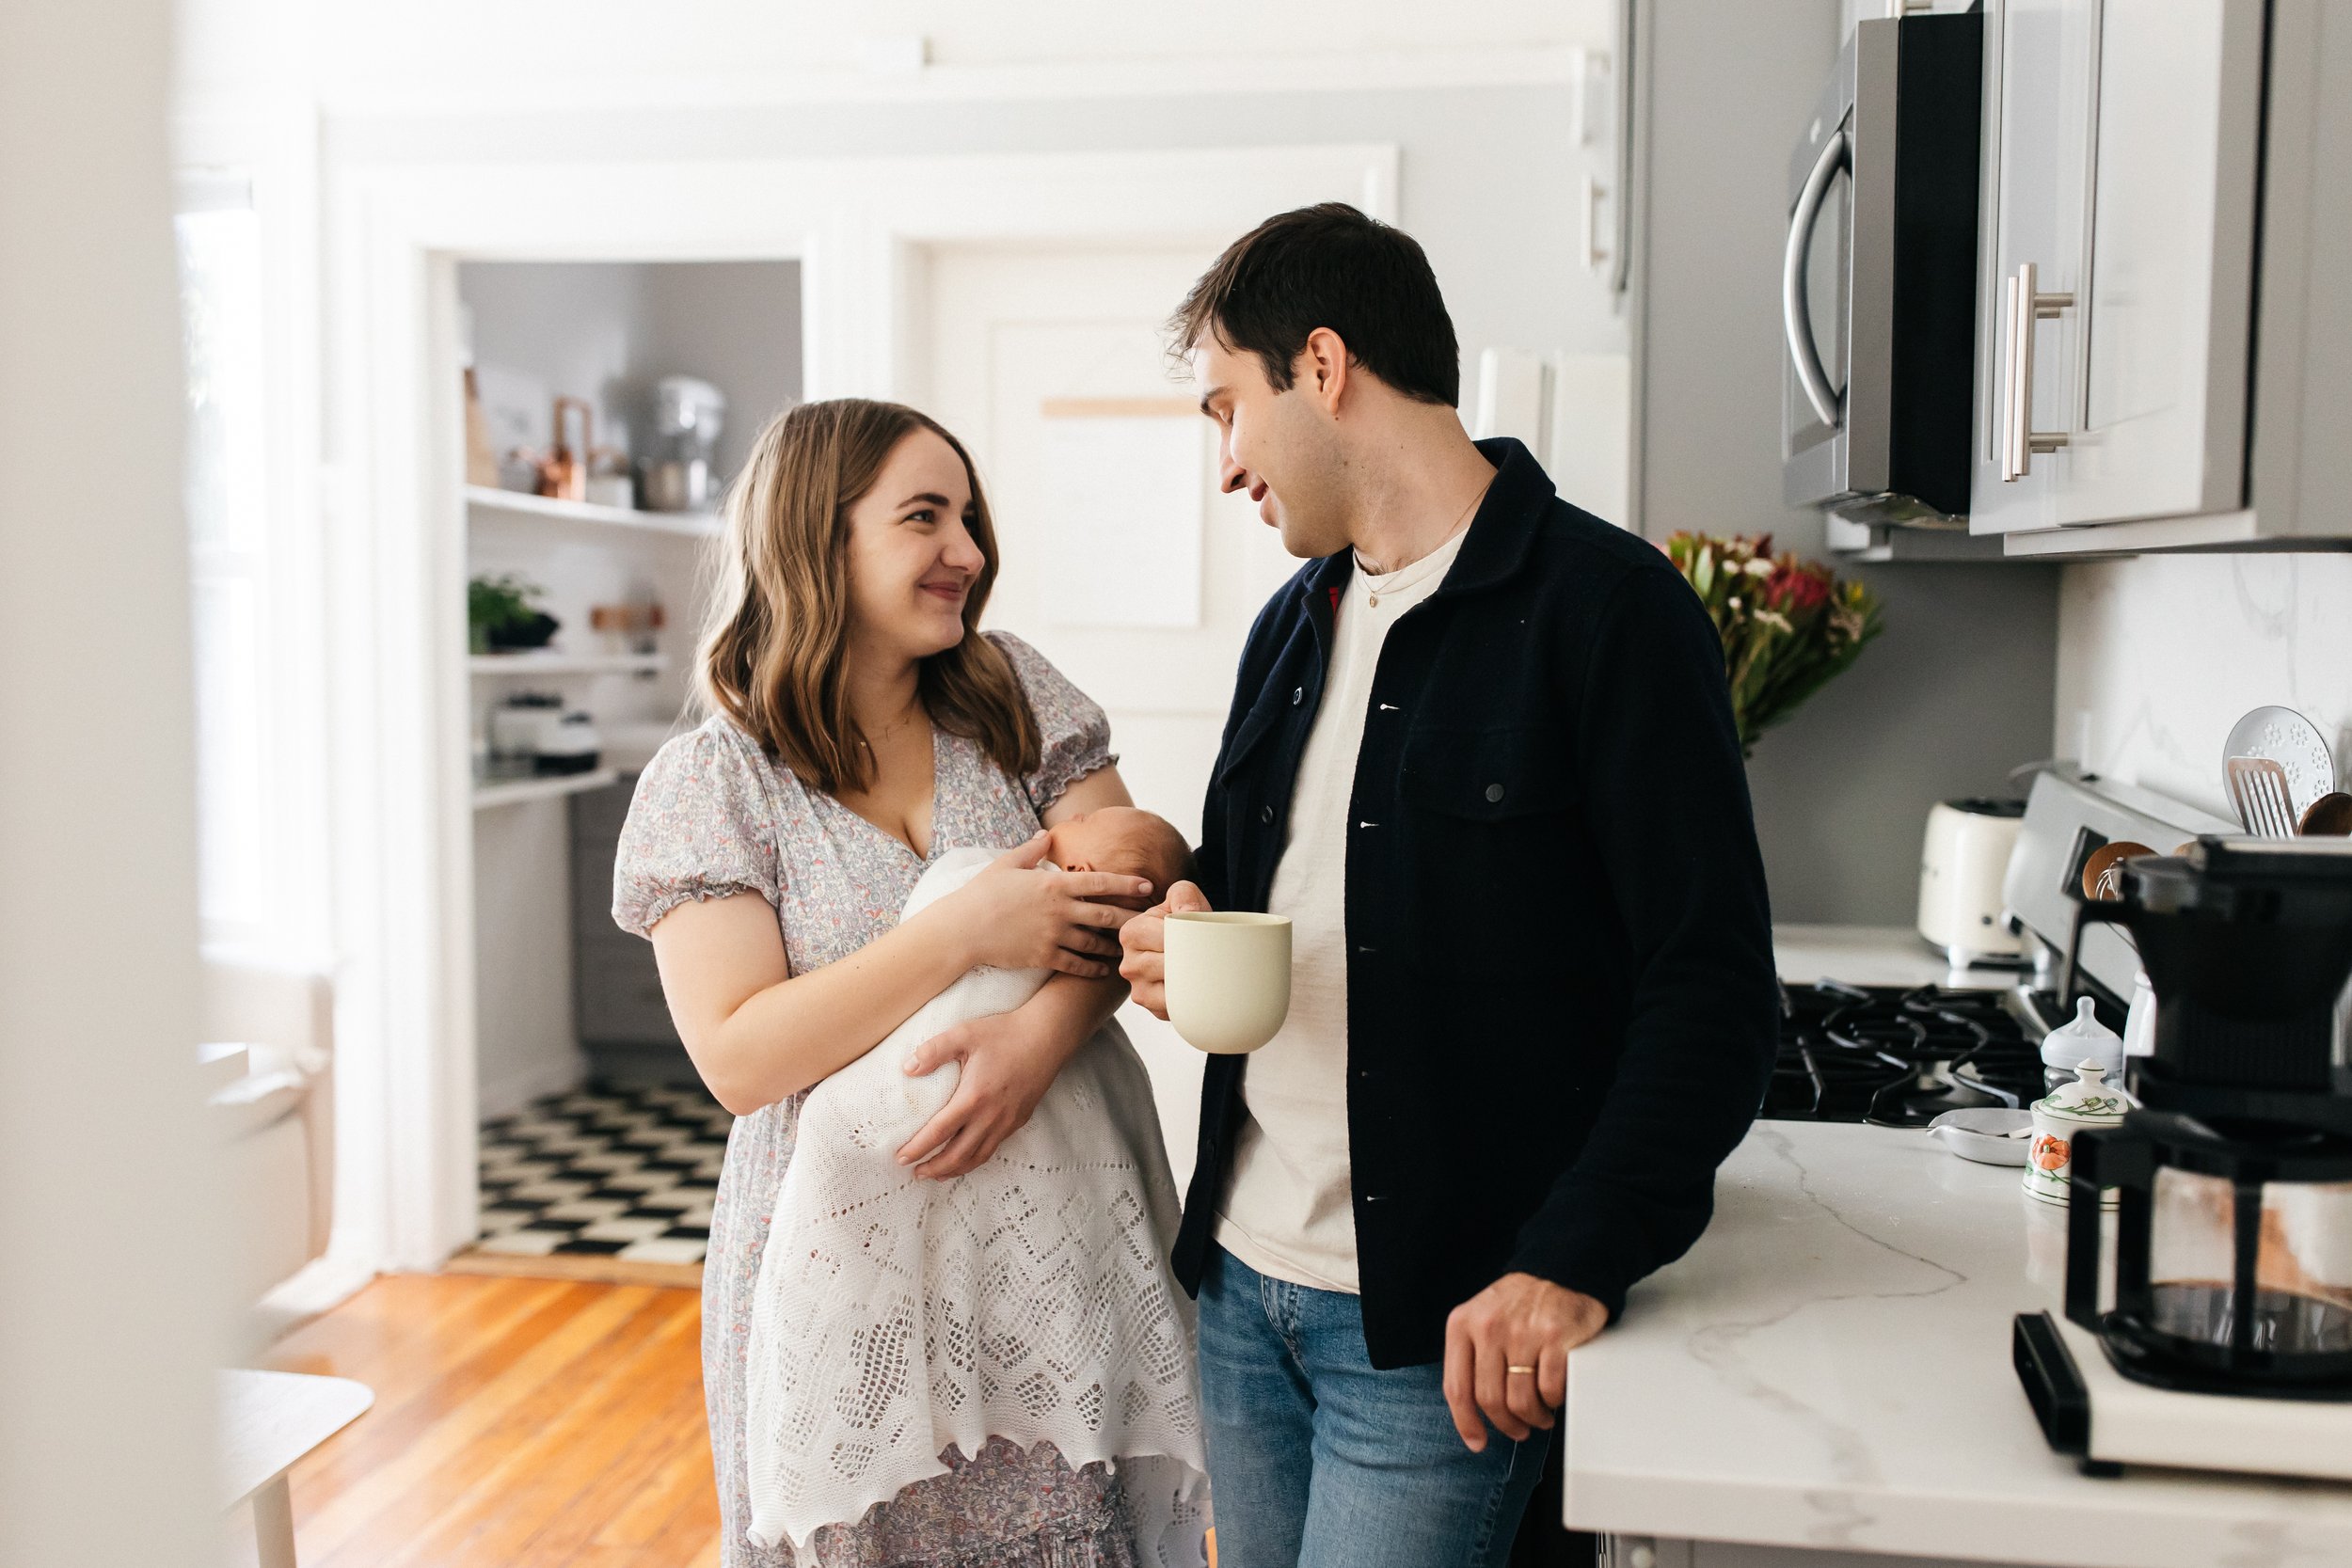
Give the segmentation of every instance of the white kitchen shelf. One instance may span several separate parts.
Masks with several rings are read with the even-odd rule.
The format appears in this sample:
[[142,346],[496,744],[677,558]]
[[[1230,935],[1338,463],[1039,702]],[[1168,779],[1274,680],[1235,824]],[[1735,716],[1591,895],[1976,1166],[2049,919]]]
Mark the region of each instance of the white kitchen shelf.
[[528,777],[476,784],[473,791],[473,808],[477,811],[546,800],[603,788],[618,781],[619,773],[616,768],[601,768],[588,772],[540,777]]
[[688,513],[660,513],[540,497],[486,486],[467,485],[464,492],[469,516],[498,516],[531,522],[556,522],[634,529],[660,534],[696,539],[711,539],[720,536],[723,525],[715,515]]
[[535,677],[566,675],[656,674],[667,669],[667,658],[661,655],[571,655],[531,651],[507,654],[469,655],[469,671],[475,675],[500,677]]

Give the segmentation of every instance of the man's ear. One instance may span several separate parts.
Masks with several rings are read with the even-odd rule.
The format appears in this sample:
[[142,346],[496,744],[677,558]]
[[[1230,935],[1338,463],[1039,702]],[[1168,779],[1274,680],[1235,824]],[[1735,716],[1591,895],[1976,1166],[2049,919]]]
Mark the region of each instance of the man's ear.
[[1351,377],[1351,364],[1347,347],[1336,332],[1325,326],[1311,330],[1298,358],[1295,384],[1311,396],[1326,416],[1337,419]]

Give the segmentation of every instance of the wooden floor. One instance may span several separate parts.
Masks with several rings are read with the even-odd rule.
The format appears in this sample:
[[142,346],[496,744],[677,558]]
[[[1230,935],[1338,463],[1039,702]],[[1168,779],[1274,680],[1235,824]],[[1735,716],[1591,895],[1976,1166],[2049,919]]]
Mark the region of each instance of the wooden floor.
[[375,1406],[297,1466],[291,1481],[299,1560],[304,1568],[699,1568],[719,1562],[719,1524],[701,1386],[698,1293],[681,1289],[456,1275],[389,1275],[279,1342],[266,1363],[276,1369],[349,1376],[375,1389]]

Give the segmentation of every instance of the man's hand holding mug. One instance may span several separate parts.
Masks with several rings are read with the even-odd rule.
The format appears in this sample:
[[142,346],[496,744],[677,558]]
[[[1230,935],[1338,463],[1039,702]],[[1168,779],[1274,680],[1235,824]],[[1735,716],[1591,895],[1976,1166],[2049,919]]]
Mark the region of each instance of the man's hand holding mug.
[[1168,1018],[1166,990],[1166,916],[1171,912],[1208,911],[1212,907],[1200,888],[1190,881],[1178,881],[1169,888],[1165,900],[1126,922],[1120,933],[1123,954],[1119,972],[1131,987],[1131,999],[1165,1022]]

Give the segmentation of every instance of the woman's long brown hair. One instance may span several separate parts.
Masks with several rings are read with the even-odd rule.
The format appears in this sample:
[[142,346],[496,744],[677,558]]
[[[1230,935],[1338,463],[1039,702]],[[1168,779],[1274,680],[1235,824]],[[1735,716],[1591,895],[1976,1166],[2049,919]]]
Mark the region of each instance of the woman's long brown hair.
[[805,783],[832,794],[862,791],[873,783],[873,761],[850,708],[848,673],[850,510],[868,493],[890,452],[910,434],[926,429],[946,441],[964,464],[973,497],[969,531],[985,559],[963,607],[964,639],[919,664],[918,693],[934,724],[975,741],[998,767],[1016,781],[1038,768],[1041,749],[1036,722],[1010,661],[977,629],[1000,564],[990,512],[968,451],[930,417],[901,404],[859,399],[838,399],[796,406],[766,426],[726,498],[726,525],[712,610],[698,655],[697,692]]

